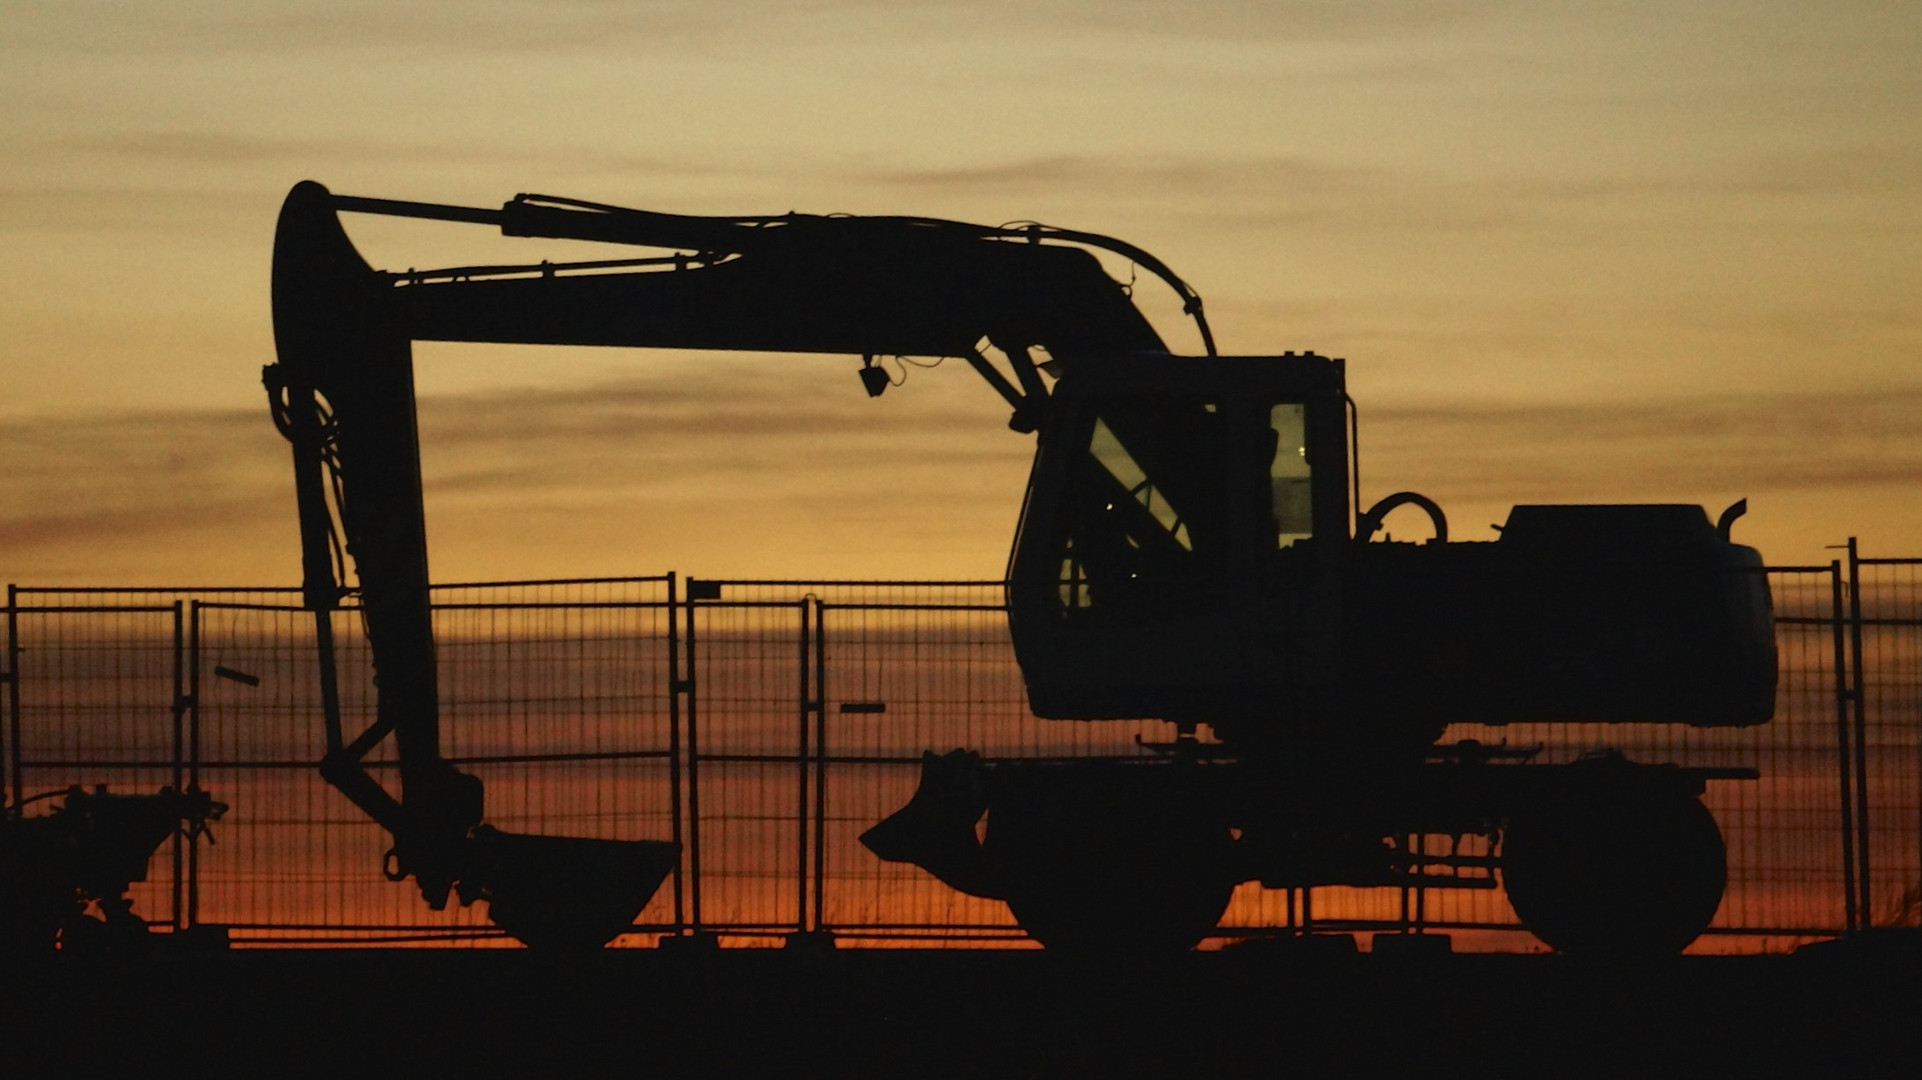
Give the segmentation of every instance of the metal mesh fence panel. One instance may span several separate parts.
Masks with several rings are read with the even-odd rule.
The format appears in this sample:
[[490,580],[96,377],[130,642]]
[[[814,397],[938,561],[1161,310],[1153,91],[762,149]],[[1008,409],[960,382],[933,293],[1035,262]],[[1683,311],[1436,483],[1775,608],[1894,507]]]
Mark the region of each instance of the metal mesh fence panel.
[[[1616,747],[1635,760],[1710,767],[1754,767],[1760,779],[1711,781],[1704,798],[1720,825],[1728,848],[1728,890],[1708,936],[1694,946],[1698,950],[1769,948],[1777,943],[1719,941],[1717,931],[1793,938],[1835,932],[1845,926],[1844,855],[1835,825],[1842,763],[1836,751],[1837,698],[1835,568],[1773,570],[1769,575],[1777,616],[1778,681],[1775,719],[1755,728],[1697,728],[1686,725],[1523,724],[1497,728],[1460,724],[1445,736],[1541,747],[1540,762],[1568,761],[1587,750]],[[1432,899],[1430,911],[1438,920],[1476,927],[1515,923],[1504,896],[1494,893],[1442,895]],[[1531,947],[1533,942],[1511,935],[1508,945]]]
[[[1168,738],[1164,724],[1082,724],[1041,721],[1029,713],[1007,638],[997,583],[906,587],[892,597],[874,585],[856,600],[821,600],[824,637],[822,747],[820,921],[844,932],[965,935],[1011,929],[1005,906],[960,895],[911,868],[881,863],[855,841],[861,830],[905,803],[917,780],[921,751],[965,747],[995,757],[1140,755],[1142,742]],[[1721,824],[1729,850],[1729,893],[1701,950],[1777,948],[1845,928],[1846,857],[1837,823],[1844,763],[1836,748],[1838,713],[1836,567],[1772,571],[1780,662],[1776,720],[1753,729],[1713,729],[1676,725],[1526,724],[1500,728],[1458,724],[1445,740],[1477,739],[1485,744],[1539,747],[1538,762],[1568,762],[1587,751],[1613,747],[1640,761],[1757,769],[1759,781],[1712,781],[1705,799]],[[1495,878],[1481,878],[1487,888],[1322,888],[1280,891],[1244,884],[1221,921],[1225,933],[1261,933],[1311,922],[1326,929],[1398,929],[1414,921],[1454,931],[1468,947],[1540,948],[1520,927]],[[1486,837],[1410,837],[1425,854],[1491,855]],[[1907,806],[1915,801],[1913,784],[1891,797]]]
[[[106,606],[91,599],[71,607],[14,605],[9,612],[13,649],[7,773],[12,805],[24,816],[49,812],[69,787],[120,794],[151,794],[166,786],[183,787],[184,737],[183,609],[176,602]],[[185,854],[178,843],[167,843],[149,862],[145,880],[133,883],[127,894],[134,912],[150,922],[177,927],[184,916]]]
[[1855,565],[1859,604],[1859,653],[1862,765],[1866,786],[1861,804],[1866,811],[1855,827],[1867,834],[1864,921],[1875,926],[1922,926],[1922,813],[1922,692],[1922,559],[1862,559]]
[[860,833],[906,803],[919,781],[923,752],[974,751],[988,760],[1146,756],[1137,738],[1166,740],[1171,730],[1160,722],[1090,724],[1041,720],[1032,714],[1008,636],[1000,583],[931,584],[819,589],[823,682],[817,838],[820,846],[819,917],[823,926],[840,932],[927,941],[1013,937],[1019,933],[1004,904],[959,894],[912,867],[880,861],[858,843]]
[[[673,650],[671,588],[667,578],[436,587],[434,594],[444,756],[486,784],[488,822],[508,831],[619,840],[672,839],[675,831]],[[660,890],[638,917],[637,926],[657,931],[678,923],[674,889]]]
[[[136,910],[165,912],[177,922],[227,925],[236,940],[280,943],[498,938],[481,909],[429,910],[411,885],[384,880],[386,833],[319,777],[315,766],[325,751],[314,615],[297,607],[297,590],[225,590],[16,590],[11,616],[20,675],[12,726],[25,734],[8,741],[9,776],[44,785],[200,786],[231,807],[209,837],[183,842],[135,896]],[[438,586],[434,593],[444,754],[487,784],[489,821],[507,830],[618,839],[669,839],[676,829],[670,578]],[[373,720],[373,673],[352,607],[332,613],[344,728],[356,733]],[[672,930],[679,922],[676,891],[665,888],[641,915],[637,931]],[[397,764],[384,746],[368,757],[367,767],[389,790],[397,790]]]
[[[978,945],[1024,941],[1003,904],[962,895],[913,867],[879,861],[857,837],[909,800],[926,751],[972,750],[988,760],[1145,757],[1174,734],[1169,724],[1049,722],[1032,715],[1009,641],[1000,582],[694,582],[681,602],[673,578],[440,586],[434,592],[444,755],[486,782],[488,821],[516,832],[684,842],[682,868],[639,917],[629,945],[697,927],[748,945],[815,928],[869,943]],[[324,744],[313,616],[290,590],[11,590],[5,772],[10,798],[100,784],[129,793],[198,784],[232,807],[213,837],[164,847],[133,894],[136,911],[162,925],[226,924],[241,943],[500,942],[482,908],[430,911],[411,884],[386,881],[381,870],[389,836],[317,775]],[[1922,887],[1922,561],[1852,559],[1845,565],[1771,570],[1780,665],[1774,721],[1751,729],[1700,729],[1682,725],[1456,725],[1445,738],[1536,749],[1541,764],[1608,746],[1638,761],[1756,769],[1759,780],[1711,780],[1706,797],[1728,843],[1729,890],[1700,951],[1778,950],[1855,925],[1916,925]],[[1454,934],[1458,949],[1535,949],[1498,888],[1263,889],[1250,883],[1237,891],[1222,922],[1223,939],[1291,928],[1396,931],[1416,922]],[[373,676],[355,610],[332,614],[348,737],[373,720]],[[1411,837],[1426,853],[1490,854],[1483,838]],[[369,772],[396,791],[397,767],[385,743],[368,758]]]
[[[198,849],[197,920],[228,926],[237,939],[295,943],[312,940],[392,940],[485,931],[485,919],[457,908],[436,914],[423,905],[410,884],[387,882],[381,872],[390,837],[320,777],[315,767],[326,751],[314,613],[287,606],[207,604],[200,607],[198,643],[204,674],[198,703],[201,783],[233,806],[217,833],[218,842]],[[357,733],[375,718],[371,666],[359,634],[357,610],[331,612],[344,729]],[[378,749],[368,768],[390,791],[399,789],[392,756]]]
[[811,692],[810,621],[803,598],[780,588],[738,583],[690,582],[687,613],[689,709],[688,720],[690,907],[697,930],[774,935],[806,929],[808,752]]

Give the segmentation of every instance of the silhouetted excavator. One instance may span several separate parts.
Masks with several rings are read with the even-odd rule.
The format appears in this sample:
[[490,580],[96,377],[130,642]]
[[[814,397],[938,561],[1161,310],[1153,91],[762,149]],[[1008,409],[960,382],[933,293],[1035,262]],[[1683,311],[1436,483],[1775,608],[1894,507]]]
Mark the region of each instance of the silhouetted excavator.
[[[1604,750],[1561,765],[1525,764],[1526,750],[1437,741],[1454,722],[1585,721],[1743,727],[1771,719],[1776,671],[1770,596],[1757,552],[1728,539],[1740,503],[1713,525],[1699,506],[1516,506],[1496,542],[1451,542],[1438,505],[1407,491],[1362,508],[1343,361],[1310,353],[1218,357],[1197,294],[1151,254],[1111,238],[1035,225],[992,227],[909,217],[687,217],[525,194],[494,210],[336,195],[309,181],[291,190],[280,216],[272,274],[278,363],[265,371],[276,422],[293,444],[306,588],[322,651],[329,780],[394,835],[390,875],[413,876],[430,905],[487,898],[494,922],[532,945],[596,946],[625,929],[674,864],[673,844],[512,835],[485,825],[481,783],[441,758],[410,342],[427,340],[813,352],[857,355],[871,396],[888,384],[876,356],[960,357],[1009,403],[1014,431],[1035,433],[1036,453],[1006,583],[1010,628],[1034,713],[1059,720],[1165,719],[1177,734],[1161,756],[1139,762],[985,763],[967,751],[927,755],[915,800],[862,838],[880,857],[915,863],[956,888],[1005,901],[1030,935],[1060,950],[1188,948],[1212,931],[1237,883],[1492,887],[1498,870],[1523,921],[1556,948],[1590,952],[1676,952],[1708,926],[1724,888],[1724,843],[1700,796],[1707,780],[1755,773],[1636,763]],[[506,235],[635,244],[663,255],[383,273],[369,268],[339,225],[343,210],[493,225]],[[333,679],[332,612],[346,593],[349,558],[378,681],[377,720],[356,738],[342,731]],[[1167,282],[1196,323],[1207,355],[1175,356],[1092,251],[1122,256]],[[1427,513],[1435,538],[1419,544],[1378,539],[1385,515],[1406,505]],[[398,797],[373,779],[362,759],[391,733],[401,762]],[[1498,846],[1441,854],[1418,838],[1472,836]]]

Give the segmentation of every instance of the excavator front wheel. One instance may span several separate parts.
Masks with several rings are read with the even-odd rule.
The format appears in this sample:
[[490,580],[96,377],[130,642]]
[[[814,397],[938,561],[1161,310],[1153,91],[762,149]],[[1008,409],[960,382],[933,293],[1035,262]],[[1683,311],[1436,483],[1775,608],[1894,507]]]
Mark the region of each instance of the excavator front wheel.
[[1156,955],[1188,951],[1215,929],[1233,891],[1231,834],[1173,767],[1077,766],[1037,768],[1002,784],[987,819],[984,840],[987,856],[1005,870],[1005,900],[1021,928],[1050,951],[1087,955]]
[[1679,953],[1708,927],[1722,900],[1726,882],[1726,847],[1713,815],[1699,799],[1678,791],[1626,784],[1589,787],[1515,813],[1503,835],[1502,878],[1515,913],[1533,934],[1561,953],[1602,958],[1652,957]]

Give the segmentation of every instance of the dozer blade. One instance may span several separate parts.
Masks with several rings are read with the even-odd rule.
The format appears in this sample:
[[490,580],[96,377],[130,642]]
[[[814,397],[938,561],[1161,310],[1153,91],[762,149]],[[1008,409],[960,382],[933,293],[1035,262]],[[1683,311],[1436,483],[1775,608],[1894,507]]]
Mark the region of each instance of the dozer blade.
[[921,782],[908,804],[862,834],[859,841],[880,859],[918,866],[951,887],[968,894],[989,899],[1003,899],[1002,884],[975,831],[988,808],[987,771],[978,754],[957,749],[943,756],[924,751]]
[[496,925],[531,948],[552,951],[581,951],[597,949],[629,929],[679,861],[680,844],[660,841],[627,841],[508,833],[483,824],[473,834],[473,849],[483,870],[490,918]]

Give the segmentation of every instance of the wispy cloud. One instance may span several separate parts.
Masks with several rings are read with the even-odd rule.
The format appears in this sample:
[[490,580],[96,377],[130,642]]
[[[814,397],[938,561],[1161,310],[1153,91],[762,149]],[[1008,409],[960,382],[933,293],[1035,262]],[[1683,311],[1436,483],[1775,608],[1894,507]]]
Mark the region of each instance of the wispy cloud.
[[325,50],[455,49],[493,51],[604,47],[625,36],[670,38],[711,34],[729,22],[728,14],[689,0],[652,0],[633,4],[586,0],[474,0],[468,3],[397,6],[370,0],[321,3],[310,0],[246,0],[214,6],[168,6],[133,12],[114,0],[75,0],[18,13],[11,36],[15,48],[83,50],[90,53],[189,54],[201,57],[236,52],[309,53]]
[[[164,167],[192,168],[203,167],[345,163],[374,159],[397,164],[433,165],[452,170],[484,166],[551,166],[554,154],[517,143],[476,140],[471,138],[428,140],[373,134],[363,137],[294,137],[237,131],[181,128],[137,130],[76,136],[63,134],[23,142],[18,151],[65,162],[93,157]],[[627,171],[642,175],[665,173],[690,176],[710,176],[719,172],[772,171],[773,165],[757,170],[745,163],[707,163],[695,158],[599,150],[569,155],[569,166],[585,170]]]
[[1716,220],[1749,220],[1778,200],[1922,194],[1922,148],[1885,147],[1823,153],[1762,153],[1728,158],[1696,175],[1494,176],[1451,178],[1382,165],[1359,165],[1306,156],[1172,158],[1149,155],[1055,155],[960,167],[884,168],[849,174],[848,179],[887,188],[989,197],[1074,190],[1095,201],[1123,197],[1162,205],[1166,212],[1190,221],[1234,222],[1244,229],[1284,222],[1314,222],[1318,227],[1354,233],[1384,229],[1479,230],[1509,226],[1579,226],[1582,221],[1650,222],[1686,221],[1696,228]]
[[1592,405],[1407,407],[1364,410],[1364,464],[1416,484],[1439,485],[1468,498],[1528,500],[1626,499],[1694,491],[1706,495],[1734,490],[1843,489],[1916,483],[1922,476],[1922,390],[1905,389],[1874,393],[1810,393]]
[[[969,527],[955,520],[991,506],[992,534],[1012,527],[1030,441],[1005,431],[1005,412],[991,396],[896,389],[885,402],[865,402],[849,366],[844,383],[815,372],[759,375],[737,364],[720,377],[685,376],[572,391],[427,398],[420,407],[427,507],[437,532],[437,561],[455,566],[569,565],[583,558],[649,563],[648,543],[664,556],[761,545],[771,556],[792,557],[836,534],[841,548],[910,548]],[[292,564],[294,512],[288,451],[262,412],[181,410],[94,418],[42,417],[0,423],[0,575],[72,580],[105,566],[148,579],[175,574],[200,577],[257,568],[283,578]],[[998,566],[1001,535],[985,547],[987,566]],[[916,383],[937,378],[917,370]]]
[[306,51],[345,48],[397,48],[524,52],[548,49],[604,49],[612,45],[675,48],[793,36],[797,31],[817,37],[861,39],[880,26],[944,26],[957,35],[1009,38],[1016,35],[1072,33],[1152,40],[1172,37],[1221,42],[1280,40],[1320,43],[1415,39],[1452,27],[1480,24],[1512,14],[1514,5],[1477,0],[1353,4],[1322,0],[1276,4],[1239,0],[1196,0],[1176,6],[1149,0],[1112,0],[1095,8],[1075,0],[1032,2],[961,0],[742,0],[719,6],[687,0],[472,0],[468,3],[397,6],[372,0],[327,3],[254,0],[208,7],[161,7],[131,18],[124,5],[106,0],[75,0],[17,14],[13,36],[18,45],[76,44],[83,38],[92,52],[142,52],[204,50]]
[[1228,43],[1283,41],[1316,44],[1418,40],[1445,31],[1513,18],[1521,8],[1498,0],[1444,0],[1432,3],[1345,3],[1340,0],[1298,0],[1288,3],[1266,3],[1255,0],[1211,0],[1173,5],[1150,0],[1119,0],[1094,6],[1069,0],[1051,0],[1045,3],[1021,5],[1035,22],[1154,39],[1185,38]]
[[1305,157],[1215,158],[1198,159],[1140,155],[1058,155],[1011,160],[966,167],[929,167],[896,170],[880,169],[850,177],[887,187],[1002,193],[1029,190],[1091,190],[1105,192],[1137,192],[1150,197],[1178,190],[1201,202],[1225,195],[1253,196],[1262,193],[1347,191],[1389,184],[1393,178],[1380,171],[1335,165]]
[[[972,381],[917,371],[914,384],[868,403],[849,382],[772,367],[576,390],[430,398],[421,407],[430,518],[439,568],[483,575],[591,562],[598,570],[778,566],[789,572],[992,572],[1006,547],[1032,443],[1005,430],[1002,412]],[[1922,478],[1922,392],[1804,394],[1579,406],[1365,408],[1361,442],[1366,492],[1413,487],[1473,513],[1527,501],[1709,501],[1746,495],[1859,497],[1866,516]],[[89,581],[110,573],[145,579],[233,576],[285,581],[296,562],[288,452],[262,414],[203,410],[95,418],[0,422],[0,577]]]

